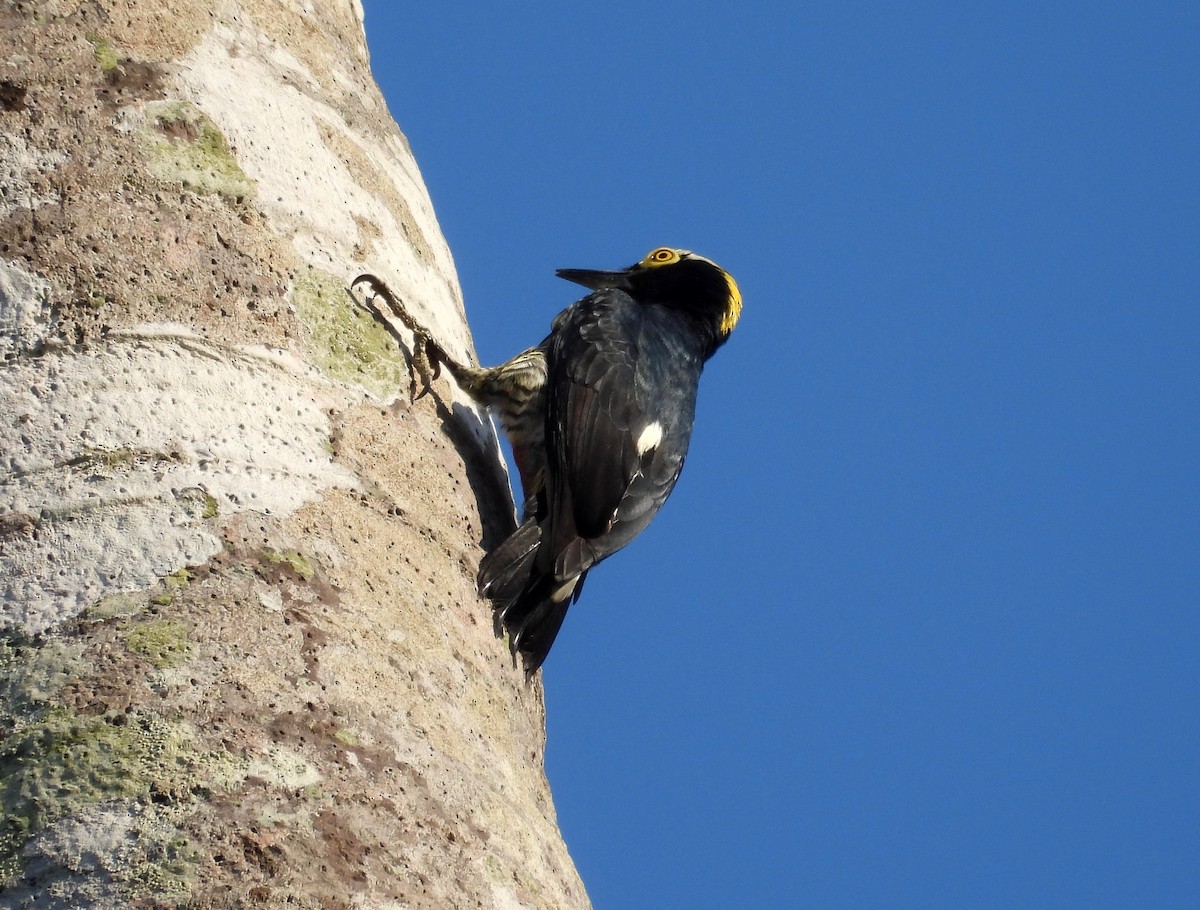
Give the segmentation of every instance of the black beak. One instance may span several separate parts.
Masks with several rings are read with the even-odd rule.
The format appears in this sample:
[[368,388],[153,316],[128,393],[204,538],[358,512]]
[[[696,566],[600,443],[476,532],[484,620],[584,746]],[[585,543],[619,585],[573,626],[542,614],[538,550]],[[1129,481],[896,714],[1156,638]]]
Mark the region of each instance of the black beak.
[[559,277],[578,284],[593,290],[598,290],[606,288],[629,289],[629,280],[630,270],[612,271],[576,269],[558,269],[555,274]]

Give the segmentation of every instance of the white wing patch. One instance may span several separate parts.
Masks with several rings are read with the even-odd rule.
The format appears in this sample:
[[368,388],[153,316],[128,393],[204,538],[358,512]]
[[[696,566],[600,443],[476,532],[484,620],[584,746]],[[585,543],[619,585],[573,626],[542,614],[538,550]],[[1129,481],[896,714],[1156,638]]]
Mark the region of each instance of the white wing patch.
[[640,434],[637,439],[635,445],[637,454],[642,455],[659,445],[661,441],[663,432],[663,427],[659,422],[655,421],[647,425]]

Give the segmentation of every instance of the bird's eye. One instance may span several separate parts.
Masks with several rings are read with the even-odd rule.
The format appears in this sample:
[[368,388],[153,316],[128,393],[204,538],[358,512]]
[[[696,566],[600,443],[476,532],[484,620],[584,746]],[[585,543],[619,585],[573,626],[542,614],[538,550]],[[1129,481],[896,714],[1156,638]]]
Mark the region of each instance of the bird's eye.
[[678,252],[671,248],[664,247],[654,250],[645,257],[644,263],[649,266],[669,264],[678,261],[680,257]]

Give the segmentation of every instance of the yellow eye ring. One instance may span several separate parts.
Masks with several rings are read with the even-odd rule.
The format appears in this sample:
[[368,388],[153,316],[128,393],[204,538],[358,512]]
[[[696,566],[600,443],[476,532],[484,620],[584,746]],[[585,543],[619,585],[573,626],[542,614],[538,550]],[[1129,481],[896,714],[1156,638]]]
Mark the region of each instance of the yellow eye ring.
[[667,247],[662,247],[649,252],[642,263],[647,266],[657,266],[670,264],[679,261],[680,257],[678,251]]

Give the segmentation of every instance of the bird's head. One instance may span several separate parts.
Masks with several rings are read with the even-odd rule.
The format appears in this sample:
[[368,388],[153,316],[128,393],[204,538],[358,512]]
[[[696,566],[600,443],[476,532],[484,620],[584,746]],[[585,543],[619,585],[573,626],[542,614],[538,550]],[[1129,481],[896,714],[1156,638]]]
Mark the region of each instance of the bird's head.
[[623,290],[639,302],[659,304],[692,312],[712,324],[718,345],[726,339],[738,321],[743,306],[739,288],[732,276],[710,260],[687,250],[661,247],[653,250],[637,263],[627,268],[614,271],[571,269],[561,269],[556,272],[558,276],[594,290],[613,288]]

